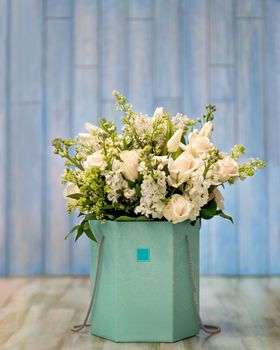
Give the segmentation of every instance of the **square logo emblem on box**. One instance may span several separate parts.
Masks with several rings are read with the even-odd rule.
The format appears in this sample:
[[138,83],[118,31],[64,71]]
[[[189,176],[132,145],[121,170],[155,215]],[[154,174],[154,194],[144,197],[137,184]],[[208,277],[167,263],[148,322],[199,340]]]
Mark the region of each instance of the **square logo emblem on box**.
[[149,262],[150,260],[150,249],[148,248],[137,248],[136,253],[137,261],[140,262]]

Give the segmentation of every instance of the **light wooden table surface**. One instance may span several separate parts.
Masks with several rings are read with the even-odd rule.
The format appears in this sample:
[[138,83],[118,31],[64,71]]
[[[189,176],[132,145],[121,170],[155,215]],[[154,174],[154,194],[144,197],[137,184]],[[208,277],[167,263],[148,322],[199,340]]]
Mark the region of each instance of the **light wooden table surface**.
[[64,349],[129,350],[148,350],[160,349],[164,350],[203,349],[238,349],[255,349],[280,350],[280,277],[270,278],[237,278],[205,277],[201,278],[201,313],[204,321],[220,325],[223,329],[221,334],[210,336],[202,332],[198,336],[171,344],[165,343],[137,343],[118,344],[90,335],[87,330],[79,334],[71,332],[70,328],[73,324],[80,323],[88,306],[89,298],[89,280],[85,278],[56,277],[52,278],[0,278],[0,350],[11,349],[37,350]]

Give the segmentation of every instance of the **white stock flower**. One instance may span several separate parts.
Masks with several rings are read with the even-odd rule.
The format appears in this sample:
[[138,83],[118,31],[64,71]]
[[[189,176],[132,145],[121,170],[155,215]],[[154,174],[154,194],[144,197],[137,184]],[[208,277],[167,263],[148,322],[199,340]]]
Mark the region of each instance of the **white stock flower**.
[[191,202],[184,196],[178,194],[174,194],[168,202],[163,211],[163,216],[169,221],[173,222],[174,224],[190,219],[191,213],[193,209]]
[[205,136],[201,136],[197,131],[194,131],[190,133],[188,138],[189,144],[187,147],[194,157],[201,157],[208,153],[208,151],[214,148],[213,144],[210,142],[209,138]]
[[84,167],[85,169],[94,168],[98,168],[102,170],[106,169],[107,164],[103,153],[100,149],[99,151],[95,152],[91,155],[88,156],[84,163]]
[[161,200],[165,198],[166,192],[166,185],[165,176],[164,172],[157,172],[157,182],[150,174],[146,175],[141,185],[141,196],[139,205],[135,209],[135,213],[144,215],[148,217],[152,216],[152,218],[157,219],[161,219],[163,215],[162,213],[165,206],[164,202]]
[[169,159],[168,168],[169,173],[168,180],[169,185],[174,187],[178,187],[189,179],[195,171],[199,168],[203,167],[204,165],[203,161],[199,159],[193,157],[188,151],[182,153],[179,157],[174,160],[171,158]]
[[224,198],[220,191],[218,190],[220,189],[215,188],[213,191],[214,198],[218,208],[222,210],[224,210]]
[[138,171],[139,157],[139,152],[135,150],[125,150],[120,153],[121,162],[119,162],[120,168],[123,175],[126,179],[133,182],[137,179],[138,175]]
[[213,172],[214,178],[217,178],[219,182],[223,183],[227,181],[232,178],[237,177],[239,174],[238,168],[238,164],[234,159],[229,156],[227,156],[222,159],[220,159],[214,164],[213,168]]
[[176,152],[178,149],[181,142],[182,137],[184,129],[178,129],[169,140],[167,143],[167,146],[168,152]]
[[210,139],[211,137],[212,132],[213,130],[213,126],[211,122],[209,121],[205,123],[199,132],[200,137],[201,136],[204,136]]
[[77,202],[77,200],[73,198],[69,198],[68,196],[73,194],[80,193],[79,187],[75,184],[71,183],[69,183],[63,191],[63,195],[67,203],[68,204],[75,205]]

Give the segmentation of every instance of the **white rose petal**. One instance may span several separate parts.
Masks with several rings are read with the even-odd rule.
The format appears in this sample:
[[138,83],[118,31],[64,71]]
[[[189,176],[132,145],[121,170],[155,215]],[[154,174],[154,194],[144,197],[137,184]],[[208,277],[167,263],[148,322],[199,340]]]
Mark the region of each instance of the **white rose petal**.
[[100,149],[99,151],[95,152],[91,155],[89,155],[84,163],[84,167],[85,169],[94,168],[98,168],[102,170],[104,170],[106,167],[107,166],[104,155]]
[[71,183],[69,183],[66,187],[63,192],[63,195],[67,203],[68,204],[75,205],[77,202],[77,200],[72,198],[69,198],[68,196],[73,194],[80,193],[79,187],[75,184]]
[[128,180],[133,182],[137,179],[138,175],[138,171],[139,157],[138,151],[134,150],[125,150],[120,153],[120,157],[122,161],[123,162],[118,163],[121,169],[121,171],[124,177]]
[[178,149],[180,145],[183,133],[183,129],[178,129],[169,140],[167,143],[167,146],[168,152],[176,152]]
[[239,174],[238,168],[238,164],[234,159],[229,156],[224,157],[226,158],[220,159],[215,163],[215,164],[213,168],[213,173],[215,178],[217,178],[221,182],[225,182],[232,178],[237,177]]
[[154,112],[153,117],[153,119],[163,116],[164,112],[164,111],[163,107],[157,107]]
[[202,136],[195,131],[194,131],[190,133],[189,138],[188,136],[190,150],[193,156],[196,157],[200,157],[206,154],[210,150],[214,148],[213,144],[210,141],[208,137],[204,136]]
[[202,136],[206,137],[210,139],[211,137],[212,132],[213,128],[213,126],[211,122],[206,122],[203,126],[199,132],[199,135]]
[[178,194],[174,194],[169,201],[163,211],[163,214],[165,218],[169,221],[173,222],[175,224],[186,220],[190,218],[193,209],[192,206],[191,202],[187,200],[184,196]]
[[101,133],[105,132],[100,128],[88,122],[84,124],[84,128],[90,133],[103,132]]
[[189,179],[193,173],[195,171],[200,167],[204,167],[204,164],[202,160],[195,158],[187,151],[184,151],[179,157],[174,160],[171,158],[169,159],[168,168],[169,172],[168,181],[169,185],[173,186],[174,187],[178,187]]
[[220,191],[219,191],[216,187],[213,191],[214,198],[218,208],[222,210],[224,210],[224,198]]

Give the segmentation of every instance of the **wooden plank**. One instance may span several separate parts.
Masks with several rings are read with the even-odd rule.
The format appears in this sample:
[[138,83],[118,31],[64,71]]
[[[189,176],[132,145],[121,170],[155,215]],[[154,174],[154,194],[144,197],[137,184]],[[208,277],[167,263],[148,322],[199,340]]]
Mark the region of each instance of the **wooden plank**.
[[[74,91],[73,114],[74,136],[83,131],[85,122],[90,122],[94,124],[97,122],[98,106],[98,56],[97,52],[98,14],[97,1],[85,0],[75,2],[74,11],[74,60],[75,64],[74,75]],[[73,274],[87,274],[89,270],[89,241],[87,237],[83,237],[73,246],[72,260]]]
[[7,214],[6,195],[6,180],[7,165],[6,161],[7,153],[6,145],[7,141],[6,137],[7,131],[7,90],[6,92],[7,84],[7,70],[8,66],[7,61],[7,51],[8,47],[7,43],[8,31],[8,7],[7,0],[0,0],[0,57],[2,58],[0,61],[0,150],[1,148],[0,157],[0,164],[2,164],[0,171],[0,275],[5,275],[7,271],[7,267],[6,246],[8,242],[6,240],[6,218]]
[[234,4],[233,0],[212,0],[209,2],[210,12],[210,63],[212,64],[219,65],[226,64],[226,65],[234,63],[234,10]]
[[[42,93],[40,76],[41,78],[41,39],[42,17],[42,1],[27,0],[23,2],[19,0],[16,0],[11,3],[12,18],[11,23],[11,38],[12,42],[11,47],[11,90],[11,101],[16,103],[23,102],[28,102],[32,101],[37,102],[41,101]],[[34,54],[40,55],[34,58]]]
[[[66,19],[48,19],[46,22],[46,107],[47,129],[48,133],[47,137],[48,151],[50,155],[52,153],[51,142],[55,137],[69,137],[71,133],[71,90],[72,78],[71,21]],[[45,267],[47,274],[63,274],[70,273],[71,269],[71,264],[69,252],[70,243],[65,241],[64,237],[70,228],[70,219],[65,212],[66,205],[62,195],[63,187],[60,183],[60,176],[63,172],[64,168],[64,162],[57,156],[51,155],[47,166],[49,177],[49,181],[46,188],[47,194],[47,201],[45,249],[46,262]]]
[[262,10],[263,5],[263,1],[259,0],[237,0],[237,9],[236,13],[237,17],[246,17],[244,18],[251,17],[262,17],[263,13],[263,8]]
[[[201,115],[204,111],[204,107],[209,101],[209,91],[208,87],[209,83],[208,72],[208,55],[209,49],[208,45],[209,39],[208,4],[207,0],[198,1],[190,0],[180,2],[180,34],[181,49],[180,56],[181,87],[183,97],[182,104],[183,113],[187,114],[190,117],[196,117]],[[201,257],[200,261],[201,271],[204,274],[208,273],[210,252],[208,248],[208,238],[209,225],[207,221],[202,222],[201,237]]]
[[96,68],[98,63],[98,54],[97,50],[98,40],[98,0],[80,0],[74,2],[74,29],[75,43],[74,62],[76,67],[81,68],[85,67],[92,68]]
[[280,5],[279,1],[265,1],[265,45],[264,49],[265,65],[265,103],[266,131],[266,154],[268,165],[266,170],[267,174],[268,194],[267,200],[268,222],[269,258],[269,273],[274,274],[280,274],[280,268],[279,250],[280,244],[280,202],[278,194],[280,191],[280,183],[279,179],[280,167],[280,153],[279,155],[280,143],[279,137],[280,131],[280,122],[279,118],[280,112],[280,103],[279,99],[280,93],[280,78],[279,73],[280,51]]
[[[209,3],[210,25],[210,101],[217,106],[214,123],[213,141],[216,147],[223,151],[230,152],[231,147],[237,143],[236,134],[235,101],[235,89],[234,48],[234,10],[233,1],[229,0],[225,1],[215,0]],[[233,275],[238,272],[238,266],[237,262],[238,258],[237,229],[237,191],[235,187],[231,186],[226,186],[225,190],[220,189],[225,199],[225,212],[232,216],[236,225],[217,217],[209,224],[210,228],[210,247],[211,251],[210,255],[209,272],[213,274],[228,274]]]
[[72,13],[72,1],[70,0],[58,0],[60,1],[54,0],[46,0],[46,5],[47,3],[46,10],[46,14],[48,17],[67,18],[71,17]]
[[144,113],[150,114],[155,106],[153,104],[153,59],[147,57],[152,54],[153,46],[153,8],[151,2],[134,1],[129,3],[128,24],[128,69],[129,73],[128,80],[128,97],[133,105],[135,110]]
[[5,300],[3,304],[0,298],[1,305],[0,324],[0,343],[1,349],[27,349],[31,348],[43,350],[54,349],[63,349],[72,350],[76,349],[129,350],[154,350],[158,349],[167,350],[199,349],[203,348],[210,349],[261,349],[278,350],[280,333],[279,320],[279,312],[280,302],[279,298],[280,278],[227,278],[215,277],[201,278],[201,312],[204,322],[221,326],[222,332],[218,335],[213,337],[201,331],[199,335],[174,343],[125,343],[117,344],[106,339],[92,336],[88,329],[80,333],[70,332],[70,326],[80,323],[87,308],[89,300],[89,280],[84,278],[71,278],[41,278],[3,279],[0,284]]
[[42,162],[41,158],[42,146],[41,142],[42,138],[41,127],[41,108],[40,104],[32,104],[20,105],[11,105],[11,132],[9,136],[12,140],[18,140],[12,145],[10,156],[10,189],[9,194],[11,198],[10,205],[9,236],[10,242],[9,263],[11,275],[41,274],[43,264],[41,247],[42,247],[41,224],[42,183],[41,170]]
[[[263,51],[262,32],[262,20],[258,19],[237,19],[237,35],[236,39],[237,43],[236,55],[237,59],[236,65],[237,69],[237,103],[238,131],[238,143],[245,144],[247,147],[248,156],[253,156],[264,157],[264,146],[263,79],[263,62],[262,55]],[[267,229],[267,217],[266,188],[267,182],[266,175],[266,171],[264,169],[253,178],[248,179],[238,187],[239,246],[240,262],[240,274],[264,274],[268,272]]]
[[182,91],[180,85],[181,69],[180,65],[181,63],[180,59],[184,59],[180,55],[181,51],[180,48],[181,42],[180,31],[181,27],[180,4],[180,0],[174,0],[170,1],[155,1],[155,57],[151,59],[155,61],[154,69],[155,71],[155,92],[156,102],[158,105],[158,99],[162,100],[172,98],[181,99],[182,95]]
[[[100,115],[106,116],[109,104],[109,110],[111,110],[112,92],[114,89],[118,90],[125,95],[127,94],[127,79],[128,75],[127,68],[127,20],[127,7],[125,1],[111,0],[100,2],[100,8],[98,16],[100,20],[99,47],[98,51],[100,56],[100,88],[100,98],[99,102],[100,110]],[[119,120],[119,114],[114,113],[108,116],[110,120]]]
[[[9,257],[9,271],[12,275],[29,274],[38,274],[42,272],[42,250],[41,223],[42,181],[41,172],[42,132],[41,95],[41,86],[42,82],[41,75],[42,50],[41,41],[42,15],[42,3],[34,0],[29,0],[25,2],[17,1],[11,2],[11,20],[10,55],[11,59],[10,92],[10,99],[12,103],[10,107],[9,154],[9,184],[10,212],[8,217],[10,246]],[[30,20],[26,21],[27,15]]]

